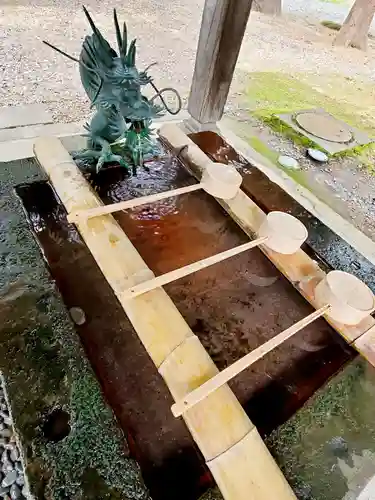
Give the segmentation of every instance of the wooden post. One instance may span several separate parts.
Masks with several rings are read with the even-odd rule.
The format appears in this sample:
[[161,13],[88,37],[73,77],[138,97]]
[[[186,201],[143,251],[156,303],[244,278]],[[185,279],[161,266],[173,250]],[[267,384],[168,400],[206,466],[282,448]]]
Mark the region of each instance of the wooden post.
[[[188,109],[196,128],[209,128],[209,124],[214,124],[221,119],[228,94],[251,8],[252,0],[206,0],[203,14],[193,79],[188,105]],[[190,126],[191,122],[187,121]]]

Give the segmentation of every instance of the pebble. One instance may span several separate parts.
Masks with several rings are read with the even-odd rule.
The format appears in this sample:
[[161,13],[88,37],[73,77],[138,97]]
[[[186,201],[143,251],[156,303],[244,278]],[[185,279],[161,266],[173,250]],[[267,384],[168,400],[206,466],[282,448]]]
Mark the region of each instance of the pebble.
[[13,447],[13,448],[10,452],[10,459],[12,462],[16,462],[19,458],[19,452],[17,448],[18,447]]
[[282,166],[286,168],[296,170],[300,168],[297,160],[289,156],[281,155],[278,159],[278,163]]
[[307,151],[308,155],[309,156],[316,161],[323,163],[329,162],[328,161],[328,155],[321,151],[313,148],[309,148]]
[[17,476],[16,483],[19,486],[23,487],[25,483],[25,479],[23,475],[24,474]]
[[11,487],[10,491],[10,495],[12,500],[18,500],[21,496],[21,491],[19,487],[15,484],[14,483]]
[[5,487],[10,486],[16,481],[17,477],[17,472],[16,470],[12,470],[7,473],[1,484],[1,486]]
[[84,324],[86,321],[86,317],[84,311],[79,307],[73,307],[69,309],[69,312],[72,319],[75,324],[80,326]]
[[[24,470],[20,459],[20,454],[13,431],[12,422],[3,389],[0,385],[0,499],[5,500],[24,500],[30,496],[26,493],[25,484]],[[22,493],[21,489],[25,489],[25,494]]]

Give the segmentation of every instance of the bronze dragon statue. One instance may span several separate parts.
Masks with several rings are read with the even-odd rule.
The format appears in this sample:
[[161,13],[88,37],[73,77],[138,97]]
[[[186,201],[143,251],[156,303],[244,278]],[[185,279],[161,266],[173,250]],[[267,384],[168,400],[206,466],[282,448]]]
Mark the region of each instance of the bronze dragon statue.
[[[115,8],[114,12],[114,20],[118,49],[118,53],[112,48],[96,26],[86,8],[83,8],[93,33],[84,39],[79,60],[47,42],[44,43],[65,56],[79,64],[81,81],[93,107],[97,109],[90,123],[85,126],[88,133],[88,142],[87,149],[75,154],[75,159],[94,162],[97,172],[106,164],[115,162],[135,172],[137,167],[143,164],[146,158],[158,154],[158,146],[151,129],[152,119],[161,116],[164,111],[177,115],[183,104],[177,91],[172,88],[165,88],[159,91],[148,74],[150,66],[143,71],[138,71],[135,64],[136,56],[136,42],[135,38],[128,46],[127,37],[127,27],[125,22],[121,32]],[[150,84],[157,93],[150,99],[142,95],[141,88]],[[173,96],[176,104],[174,109],[166,101],[166,95]]]

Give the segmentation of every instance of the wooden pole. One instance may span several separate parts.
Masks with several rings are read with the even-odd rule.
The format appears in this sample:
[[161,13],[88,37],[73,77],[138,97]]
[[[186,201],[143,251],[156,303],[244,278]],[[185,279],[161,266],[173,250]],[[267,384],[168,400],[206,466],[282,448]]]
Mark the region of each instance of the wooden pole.
[[193,184],[193,185],[180,188],[137,198],[108,205],[96,207],[95,208],[77,211],[68,214],[67,218],[69,222],[74,223],[81,219],[87,219],[113,213],[119,211],[133,208],[147,204],[152,203],[168,198],[185,194],[196,191],[203,188],[201,184]]
[[199,124],[209,124],[221,120],[229,91],[251,8],[252,0],[206,0],[204,8],[191,90],[188,105],[188,110],[192,118]]
[[[138,283],[140,276],[151,272],[130,241],[111,215],[106,215],[77,222],[77,228],[134,327],[145,348],[154,362],[175,400],[179,400],[219,372],[199,340],[193,333],[165,291],[161,287],[130,301],[122,299],[124,291]],[[296,500],[295,496],[253,425],[229,387],[225,385],[184,414],[184,420],[214,476],[226,500]],[[34,145],[35,156],[46,172],[52,184],[68,213],[101,206],[102,202],[91,188],[60,141],[55,138],[39,138]]]
[[249,250],[267,241],[267,237],[262,237],[231,249],[193,263],[151,279],[137,285],[131,288],[124,293],[124,299],[131,299],[150,291],[158,287],[160,287],[196,272],[223,261],[231,257]]
[[268,353],[283,343],[308,325],[326,313],[329,309],[331,305],[326,305],[309,315],[252,351],[234,363],[190,393],[182,400],[174,404],[171,409],[174,416],[178,417],[204,399],[257,361],[262,358]]

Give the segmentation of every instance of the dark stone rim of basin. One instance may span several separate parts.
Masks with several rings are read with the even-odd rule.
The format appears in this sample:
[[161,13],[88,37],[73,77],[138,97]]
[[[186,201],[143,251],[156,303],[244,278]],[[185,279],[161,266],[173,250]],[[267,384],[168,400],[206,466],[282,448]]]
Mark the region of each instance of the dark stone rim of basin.
[[[47,180],[34,160],[23,160],[0,164],[0,343],[2,355],[0,363],[0,369],[5,379],[15,426],[26,463],[26,470],[32,495],[37,498],[93,500],[97,498],[128,498],[132,500],[145,500],[150,498],[135,460],[129,457],[127,443],[101,393],[98,382],[85,356],[60,294],[52,280],[30,228],[21,203],[14,191],[14,187],[20,184]],[[59,442],[48,442],[43,435],[43,418],[55,407],[60,407],[70,414],[71,432]]]

